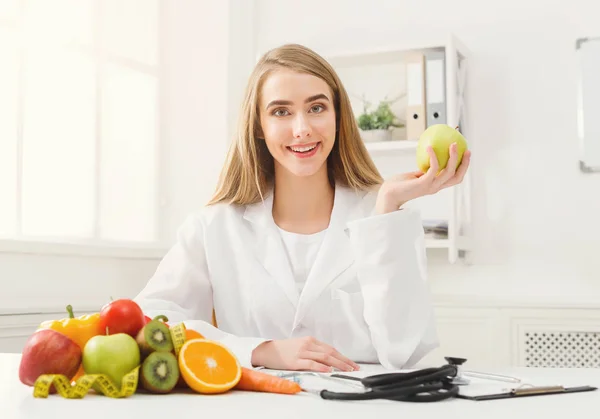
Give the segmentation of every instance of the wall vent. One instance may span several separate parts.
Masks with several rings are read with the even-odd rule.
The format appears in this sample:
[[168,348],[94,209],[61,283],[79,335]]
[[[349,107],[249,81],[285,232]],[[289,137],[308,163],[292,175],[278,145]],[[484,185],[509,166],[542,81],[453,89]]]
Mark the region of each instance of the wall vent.
[[543,331],[524,331],[522,337],[522,358],[526,367],[571,368],[600,368],[600,332]]

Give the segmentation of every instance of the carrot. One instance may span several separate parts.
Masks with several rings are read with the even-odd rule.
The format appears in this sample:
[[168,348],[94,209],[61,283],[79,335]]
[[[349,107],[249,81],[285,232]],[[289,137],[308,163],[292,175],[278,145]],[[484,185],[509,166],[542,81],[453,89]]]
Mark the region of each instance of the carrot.
[[242,372],[241,379],[235,387],[235,389],[242,390],[251,391],[266,392],[284,394],[294,394],[303,391],[298,383],[290,381],[286,379],[258,371],[242,367]]

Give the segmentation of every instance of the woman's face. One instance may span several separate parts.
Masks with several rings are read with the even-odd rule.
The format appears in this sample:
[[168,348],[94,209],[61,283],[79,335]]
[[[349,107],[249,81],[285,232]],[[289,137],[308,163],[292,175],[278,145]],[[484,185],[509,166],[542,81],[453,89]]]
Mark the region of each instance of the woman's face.
[[336,120],[332,94],[326,82],[312,75],[281,69],[270,74],[263,84],[260,94],[260,121],[266,145],[274,159],[276,170],[285,170],[297,176],[310,176],[321,170],[326,170],[326,160],[335,142]]

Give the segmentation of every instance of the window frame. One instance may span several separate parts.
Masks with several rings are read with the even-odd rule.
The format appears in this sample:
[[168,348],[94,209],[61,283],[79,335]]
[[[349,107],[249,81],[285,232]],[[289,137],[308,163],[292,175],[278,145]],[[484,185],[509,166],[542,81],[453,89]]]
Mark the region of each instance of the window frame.
[[[92,43],[90,47],[78,45],[59,45],[59,47],[91,55],[96,69],[96,78],[95,82],[96,98],[95,108],[96,120],[95,128],[94,223],[93,235],[88,238],[34,237],[23,235],[22,230],[23,140],[24,102],[24,49],[19,46],[18,57],[17,118],[17,193],[15,234],[10,236],[0,236],[0,253],[19,253],[55,255],[147,259],[154,259],[163,257],[168,247],[165,243],[164,224],[165,192],[163,140],[165,131],[164,92],[165,78],[163,36],[165,30],[164,7],[164,0],[157,0],[157,47],[156,64],[152,65],[118,55],[104,50],[101,46],[101,0],[92,0],[93,14]],[[154,224],[156,240],[151,242],[112,241],[100,238],[100,208],[101,154],[102,138],[101,134],[102,90],[104,83],[104,69],[107,64],[117,65],[127,69],[154,76],[157,84],[157,113],[156,128],[154,189],[155,195],[154,209],[155,213]],[[23,24],[25,5],[26,0],[17,0],[18,10],[16,20],[0,19],[0,26],[17,34]]]

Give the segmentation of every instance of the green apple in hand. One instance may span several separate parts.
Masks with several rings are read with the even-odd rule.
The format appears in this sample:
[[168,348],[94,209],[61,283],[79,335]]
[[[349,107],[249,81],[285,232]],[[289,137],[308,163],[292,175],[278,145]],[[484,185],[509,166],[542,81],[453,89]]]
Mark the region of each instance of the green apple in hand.
[[438,161],[440,171],[445,168],[449,159],[449,147],[455,142],[458,155],[457,168],[460,164],[464,153],[468,148],[467,143],[465,139],[458,129],[455,129],[445,124],[437,124],[429,127],[421,134],[417,146],[417,163],[418,167],[422,172],[426,172],[430,166],[430,158],[427,152],[427,147],[432,146]]
[[126,333],[119,333],[112,335],[98,335],[91,338],[86,344],[83,351],[82,358],[83,367],[86,374],[105,374],[120,390],[122,378],[140,364],[140,353],[138,345],[135,339]]

